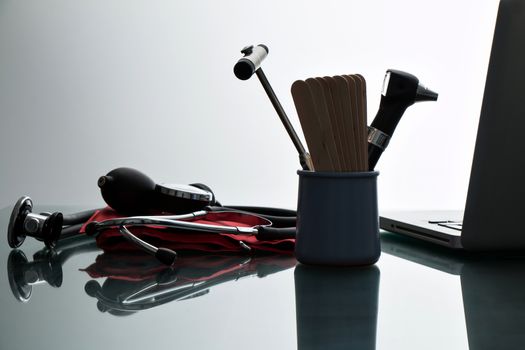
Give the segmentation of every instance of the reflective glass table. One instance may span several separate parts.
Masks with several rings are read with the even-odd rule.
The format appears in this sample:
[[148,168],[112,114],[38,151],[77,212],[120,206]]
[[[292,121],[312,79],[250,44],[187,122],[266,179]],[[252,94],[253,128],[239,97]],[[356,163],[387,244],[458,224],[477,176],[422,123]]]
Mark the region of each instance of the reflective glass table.
[[[11,250],[5,241],[0,246],[2,270],[0,274],[0,349],[143,349],[167,348],[180,349],[521,349],[525,343],[525,258],[490,258],[454,253],[382,231],[382,256],[375,266],[363,268],[319,268],[301,265],[292,256],[227,256],[195,255],[181,257],[172,268],[166,268],[148,256],[103,254],[90,239],[83,237],[61,242],[53,252],[44,248],[42,243],[29,238],[18,250]],[[5,234],[11,208],[4,208],[0,213],[0,226]],[[65,213],[73,212],[80,208],[55,208]]]

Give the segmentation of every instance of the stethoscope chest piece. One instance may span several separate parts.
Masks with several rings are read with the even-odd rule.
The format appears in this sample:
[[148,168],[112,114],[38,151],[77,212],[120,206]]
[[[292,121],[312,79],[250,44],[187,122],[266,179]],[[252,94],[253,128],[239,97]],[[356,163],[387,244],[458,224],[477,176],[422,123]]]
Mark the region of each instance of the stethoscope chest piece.
[[24,220],[28,214],[32,212],[33,204],[30,198],[26,196],[19,199],[13,208],[10,218],[8,229],[8,235],[7,233],[8,242],[11,248],[15,248],[20,246],[24,241],[26,236],[23,229],[24,224]]
[[45,213],[39,214],[32,213],[33,207],[32,200],[27,196],[23,196],[16,203],[12,211],[9,223],[7,236],[10,247],[15,248],[19,247],[24,241],[27,235],[44,242],[49,248],[53,248],[61,234],[63,219],[63,215],[58,212],[50,214]]

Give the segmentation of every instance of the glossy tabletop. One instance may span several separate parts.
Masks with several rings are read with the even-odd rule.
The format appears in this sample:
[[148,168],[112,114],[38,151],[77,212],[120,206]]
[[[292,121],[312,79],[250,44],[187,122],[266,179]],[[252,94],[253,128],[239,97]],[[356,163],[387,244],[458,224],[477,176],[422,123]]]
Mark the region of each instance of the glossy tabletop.
[[[75,239],[63,242],[52,252],[43,248],[43,244],[30,238],[17,250],[10,250],[5,239],[0,246],[1,269],[0,278],[0,349],[283,349],[521,349],[525,341],[525,258],[489,258],[458,254],[383,232],[381,258],[375,266],[364,268],[319,268],[300,265],[292,256],[182,256],[172,268],[165,268],[147,255],[104,255],[90,239]],[[11,208],[0,210],[0,226],[5,235]],[[55,208],[36,208],[61,210],[66,214],[79,208]]]

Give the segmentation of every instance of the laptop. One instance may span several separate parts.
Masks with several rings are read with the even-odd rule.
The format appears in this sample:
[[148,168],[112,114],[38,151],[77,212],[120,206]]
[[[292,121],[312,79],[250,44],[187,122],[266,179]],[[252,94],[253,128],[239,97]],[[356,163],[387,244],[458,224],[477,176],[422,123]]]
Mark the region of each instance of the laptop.
[[452,248],[473,251],[525,251],[525,230],[523,226],[525,215],[525,0],[500,0],[484,93],[465,208],[463,212],[403,212],[381,213],[380,227],[385,230],[406,235]]
[[521,349],[525,341],[525,333],[522,328],[525,323],[525,301],[523,297],[525,293],[525,282],[522,276],[525,269],[525,258],[511,258],[507,259],[487,257],[476,253],[470,254],[430,245],[397,235],[385,233],[381,236],[382,246],[382,252],[391,255],[449,274],[455,275],[460,277],[463,304],[469,349]]

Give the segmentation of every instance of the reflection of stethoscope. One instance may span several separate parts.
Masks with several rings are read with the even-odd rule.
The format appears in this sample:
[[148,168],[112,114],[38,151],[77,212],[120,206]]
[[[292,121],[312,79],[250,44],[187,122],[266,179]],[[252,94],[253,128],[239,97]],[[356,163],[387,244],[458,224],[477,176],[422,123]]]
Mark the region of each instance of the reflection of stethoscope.
[[[97,307],[101,312],[110,311],[114,314],[118,311],[120,315],[147,309],[173,301],[178,301],[187,300],[207,294],[212,286],[244,277],[239,271],[224,277],[216,278],[209,280],[181,283],[178,278],[178,271],[168,268],[153,279],[142,283],[134,283],[132,288],[124,288],[124,291],[118,289],[123,285],[127,286],[130,282],[111,279],[106,280],[103,287],[97,281],[93,280],[88,281],[85,286],[86,293],[90,296],[98,299]],[[249,257],[247,260],[239,265],[241,269],[250,261]]]
[[[269,275],[294,267],[296,263],[294,256],[280,255],[270,255],[249,257],[232,255],[228,256],[194,256],[181,258],[182,266],[166,267],[152,275],[138,280],[129,279],[129,275],[135,272],[133,268],[123,268],[118,275],[114,273],[114,258],[126,263],[126,257],[118,254],[104,253],[104,259],[97,259],[98,271],[104,271],[104,264],[111,264],[111,273],[107,276],[101,275],[107,279],[101,284],[95,280],[88,281],[85,286],[85,290],[88,295],[97,299],[97,307],[100,311],[122,316],[148,309],[174,301],[183,301],[203,296],[209,293],[211,288],[224,283],[235,282],[247,277],[256,277],[263,278]],[[140,259],[140,254],[134,258]]]
[[72,237],[64,238],[52,249],[46,247],[36,252],[33,256],[33,260],[29,261],[23,251],[14,248],[10,253],[7,260],[7,272],[9,284],[14,297],[21,302],[28,302],[31,297],[34,286],[45,284],[57,288],[62,285],[63,277],[63,265],[73,256],[81,253],[94,252],[99,250],[96,245],[95,241],[90,237],[83,235],[79,235]]

